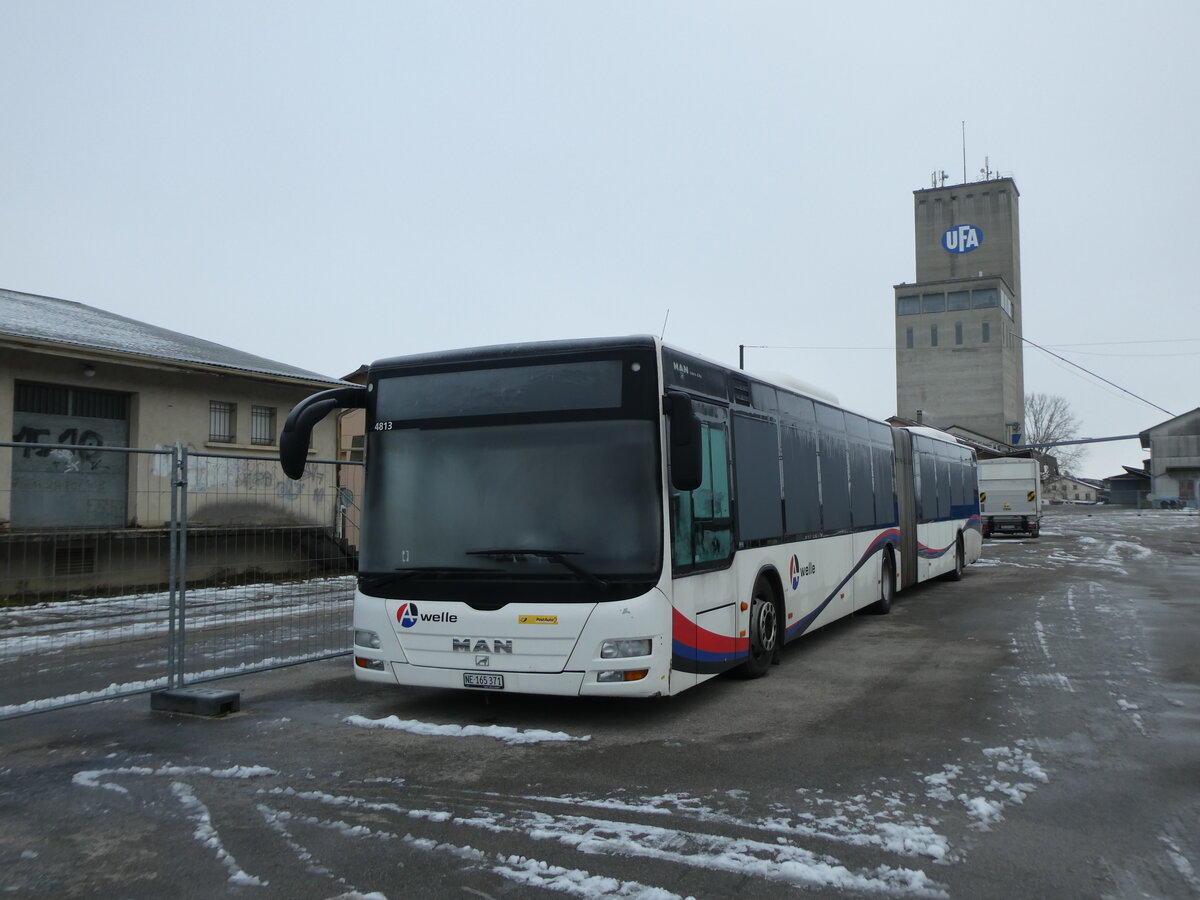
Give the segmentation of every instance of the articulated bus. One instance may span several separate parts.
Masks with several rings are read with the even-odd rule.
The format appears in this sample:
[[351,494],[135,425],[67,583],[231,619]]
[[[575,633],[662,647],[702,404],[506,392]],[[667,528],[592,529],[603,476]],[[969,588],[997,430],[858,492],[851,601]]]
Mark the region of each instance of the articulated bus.
[[752,678],[766,674],[785,643],[861,608],[887,613],[897,592],[942,574],[956,580],[982,547],[975,454],[949,435],[926,428],[896,428],[843,409],[818,391],[746,374],[666,346],[652,336],[487,347],[382,360],[370,366],[366,385],[334,388],[298,403],[280,434],[280,464],[292,479],[302,476],[314,424],[335,408],[365,408],[367,427],[358,584],[354,604],[353,672],[363,682],[562,695],[671,696],[730,669]]

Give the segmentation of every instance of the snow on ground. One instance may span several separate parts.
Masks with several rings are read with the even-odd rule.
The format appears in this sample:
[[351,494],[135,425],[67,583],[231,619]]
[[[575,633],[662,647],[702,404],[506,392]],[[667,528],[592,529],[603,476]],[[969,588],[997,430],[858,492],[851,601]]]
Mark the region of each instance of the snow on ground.
[[[0,609],[0,658],[46,653],[107,641],[168,634],[171,624],[171,595],[167,591],[107,598],[87,598]],[[190,589],[185,594],[186,626],[195,630],[228,624],[257,622],[284,616],[295,618],[315,610],[325,611],[332,605],[352,606],[355,580],[352,575],[281,584],[262,584]]]
[[176,781],[171,784],[172,793],[179,801],[189,819],[195,824],[194,837],[207,847],[213,850],[217,858],[226,868],[229,873],[229,883],[241,886],[263,886],[270,883],[244,871],[230,852],[224,847],[218,831],[212,822],[211,814],[203,802],[199,800],[191,786],[185,783]]
[[[18,607],[0,607],[0,660],[3,688],[0,692],[0,718],[25,714],[167,688],[168,645],[172,626],[172,600],[169,591],[104,598],[88,598]],[[185,595],[188,683],[292,664],[350,651],[349,632],[355,577],[337,576],[297,582],[190,589]],[[143,677],[146,671],[161,673],[154,677]],[[175,604],[177,627],[181,605]]]
[[573,737],[563,732],[554,732],[542,730],[521,730],[506,726],[440,725],[413,720],[402,720],[393,715],[380,719],[371,719],[353,714],[343,720],[348,724],[365,728],[380,728],[407,732],[419,735],[433,735],[455,737],[472,737],[481,736],[497,739],[510,744],[521,744],[545,742],[590,741],[590,736]]
[[[536,886],[583,898],[682,899],[669,889],[604,875],[606,857],[651,859],[707,871],[739,873],[774,884],[900,896],[945,897],[946,890],[924,867],[962,865],[970,852],[959,836],[988,832],[1051,778],[1033,755],[1029,739],[983,748],[964,736],[962,753],[926,768],[839,795],[802,787],[786,797],[759,798],[730,784],[703,796],[680,793],[641,794],[620,788],[600,794],[505,796],[467,789],[439,794],[401,779],[372,779],[313,790],[310,782],[293,787],[282,774],[255,764],[217,770],[179,766],[126,766],[77,772],[72,782],[79,788],[128,795],[132,780],[163,780],[196,842],[223,867],[231,884],[265,885],[251,860],[232,857],[203,798],[208,778],[245,782],[263,826],[282,838],[308,871],[337,883],[342,897],[383,897],[355,889],[335,852],[323,860],[295,836],[301,827],[346,839],[396,842],[409,852],[445,856],[461,866],[493,873],[520,887]],[[396,740],[488,739],[513,743],[588,741],[591,736],[500,726],[483,727],[352,715],[341,720],[347,726],[398,732]],[[1054,518],[1054,532],[1074,537],[1078,550],[1056,550],[1050,565],[1102,558],[1105,576],[1122,573],[1124,562],[1144,561],[1154,552],[1138,539],[1100,541],[1088,534],[1083,514]],[[1053,668],[1059,638],[1036,617],[1025,634],[1013,636],[1013,650],[1029,668],[1013,676],[1024,687],[1074,691],[1070,678]],[[837,846],[877,849],[897,856],[897,864],[860,869],[839,860]],[[1176,871],[1194,888],[1200,883],[1177,836],[1164,834],[1161,841]],[[541,842],[548,850],[535,856],[480,848],[502,844],[508,834]],[[1090,594],[1089,611],[1120,618],[1123,610],[1094,602],[1104,596],[1101,582],[1078,585]],[[597,861],[584,869],[549,862],[556,848],[573,850]],[[1004,541],[988,547],[995,554],[978,565],[1009,566],[1005,548],[1019,543]],[[1114,689],[1114,705],[1140,723],[1139,704]],[[1162,528],[1176,527],[1180,514],[1163,514]],[[81,627],[92,605],[82,601],[78,606]],[[36,611],[22,611],[37,631]],[[1074,585],[1066,605],[1075,614]],[[756,807],[769,812],[746,815]]]
[[[968,855],[947,834],[988,830],[1050,778],[1025,744],[982,748],[964,737],[962,758],[900,780],[881,777],[869,788],[837,797],[820,789],[797,788],[788,798],[762,798],[766,814],[746,814],[757,805],[751,791],[726,787],[703,796],[683,793],[642,794],[620,787],[604,794],[504,795],[469,788],[433,790],[395,778],[352,781],[339,787],[314,786],[309,775],[296,787],[277,771],[256,764],[224,767],[120,765],[75,773],[75,786],[130,796],[133,782],[162,782],[194,838],[237,885],[266,884],[252,860],[233,858],[204,800],[210,778],[245,783],[262,825],[282,839],[308,871],[337,883],[346,896],[372,896],[355,890],[335,848],[322,858],[297,836],[297,829],[325,833],[334,848],[340,839],[398,842],[410,852],[452,856],[458,865],[490,872],[521,887],[538,886],[585,898],[641,898],[683,900],[667,888],[612,877],[603,873],[605,858],[635,858],[717,873],[741,874],[768,884],[912,897],[947,897],[945,887],[923,867],[962,864]],[[480,738],[522,742],[587,740],[557,732],[466,726],[350,716],[344,724],[402,732],[405,739],[440,740]],[[898,862],[862,868],[841,861],[836,846],[875,849],[895,856]],[[586,868],[558,865],[549,860],[565,849],[597,860]],[[527,839],[546,844],[547,852],[529,855]],[[510,835],[524,850],[515,854],[503,848]]]
[[[110,683],[107,687],[50,697],[46,697],[14,704],[0,705],[0,718],[84,704],[99,700],[114,699],[157,690],[167,689],[169,685],[167,675],[155,678],[117,683]],[[188,685],[266,668],[286,666],[311,660],[311,655],[299,655],[291,657],[271,657],[237,665],[208,669],[187,673],[185,681]]]

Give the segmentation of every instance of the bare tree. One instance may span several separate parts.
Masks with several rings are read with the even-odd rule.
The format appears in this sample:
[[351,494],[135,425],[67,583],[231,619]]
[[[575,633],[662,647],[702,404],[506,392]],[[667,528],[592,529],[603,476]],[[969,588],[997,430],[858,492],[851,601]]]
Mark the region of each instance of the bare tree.
[[[1025,444],[1038,444],[1069,440],[1078,437],[1079,421],[1073,413],[1067,400],[1063,396],[1040,393],[1030,393],[1025,396]],[[1060,472],[1075,473],[1087,454],[1086,445],[1078,444],[1049,447],[1043,451],[1057,459]]]

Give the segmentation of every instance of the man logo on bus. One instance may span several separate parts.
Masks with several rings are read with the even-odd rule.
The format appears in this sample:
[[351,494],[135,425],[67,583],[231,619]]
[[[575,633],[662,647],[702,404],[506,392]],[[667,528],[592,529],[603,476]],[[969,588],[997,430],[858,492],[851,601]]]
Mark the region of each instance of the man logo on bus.
[[967,224],[951,227],[943,233],[942,245],[947,251],[960,254],[969,252],[981,246],[983,237],[982,232],[978,227]]
[[418,610],[415,603],[407,602],[401,605],[397,612],[397,619],[400,625],[405,628],[411,628],[418,622]]

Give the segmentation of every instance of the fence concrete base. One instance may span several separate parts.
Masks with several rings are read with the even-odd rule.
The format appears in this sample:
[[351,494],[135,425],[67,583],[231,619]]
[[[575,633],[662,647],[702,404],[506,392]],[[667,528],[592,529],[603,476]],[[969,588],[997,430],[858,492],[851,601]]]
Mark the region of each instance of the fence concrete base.
[[151,693],[151,710],[207,717],[219,717],[240,711],[240,692],[218,689],[197,687],[158,691]]

